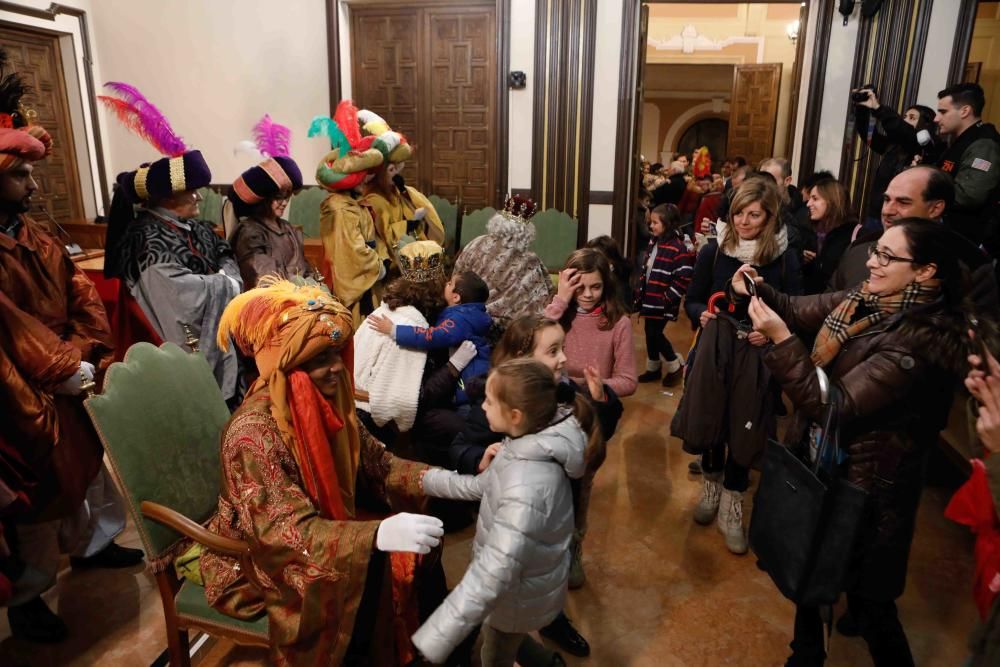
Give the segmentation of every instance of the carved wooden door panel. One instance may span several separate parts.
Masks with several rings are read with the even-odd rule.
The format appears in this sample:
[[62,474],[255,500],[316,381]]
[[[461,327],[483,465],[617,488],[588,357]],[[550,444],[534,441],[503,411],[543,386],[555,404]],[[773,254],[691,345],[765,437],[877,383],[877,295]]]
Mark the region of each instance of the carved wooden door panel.
[[21,74],[32,89],[24,99],[25,105],[37,112],[37,122],[51,134],[53,141],[52,154],[45,160],[35,163],[33,175],[40,188],[33,198],[31,215],[44,224],[49,222],[46,210],[60,223],[81,222],[84,217],[83,205],[60,50],[57,37],[45,33],[0,28],[0,44],[8,53],[12,67]]
[[729,155],[744,156],[751,165],[773,154],[781,71],[781,62],[749,65],[736,65],[730,108],[730,116],[727,149]]
[[392,128],[402,132],[415,147],[414,159],[408,162],[403,176],[426,195],[435,194],[470,209],[491,205],[496,181],[496,25],[494,4],[467,3],[458,6],[409,4],[351,7],[352,95],[359,108],[368,108],[383,116]]
[[431,132],[430,191],[453,201],[461,201],[469,210],[491,205],[494,191],[494,154],[496,141],[495,104],[495,45],[496,33],[493,7],[480,9],[454,10],[433,7],[425,12],[426,33],[429,37],[429,86],[425,101],[428,112],[425,117]]
[[352,96],[358,108],[368,108],[385,118],[392,129],[403,134],[416,149],[413,157],[405,166],[404,177],[422,190],[421,167],[427,156],[421,148],[426,143],[420,135],[418,104],[421,99],[418,66],[421,48],[421,26],[419,10],[407,9],[380,9],[376,11],[352,11],[351,21],[352,75]]

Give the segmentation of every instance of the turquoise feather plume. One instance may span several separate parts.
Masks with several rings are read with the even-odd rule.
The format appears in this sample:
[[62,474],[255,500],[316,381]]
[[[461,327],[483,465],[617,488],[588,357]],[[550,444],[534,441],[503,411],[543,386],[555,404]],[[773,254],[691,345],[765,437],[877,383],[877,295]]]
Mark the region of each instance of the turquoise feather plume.
[[307,137],[313,137],[319,135],[324,135],[329,138],[332,149],[338,149],[341,156],[347,155],[350,151],[349,141],[333,119],[327,116],[315,116],[308,129]]

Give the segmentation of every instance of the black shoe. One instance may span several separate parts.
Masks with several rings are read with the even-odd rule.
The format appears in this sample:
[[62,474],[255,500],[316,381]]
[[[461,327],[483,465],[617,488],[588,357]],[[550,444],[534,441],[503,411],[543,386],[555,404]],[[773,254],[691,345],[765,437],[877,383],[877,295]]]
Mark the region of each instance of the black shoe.
[[848,609],[836,622],[836,629],[839,634],[846,637],[855,637],[860,636],[861,632],[857,620]]
[[654,382],[660,379],[661,375],[660,369],[653,371],[648,370],[641,374],[637,378],[639,383],[645,383]]
[[551,623],[540,630],[541,635],[553,641],[570,654],[579,657],[587,657],[590,653],[589,643],[574,627],[565,613],[560,613]]
[[71,564],[74,569],[81,569],[102,568],[115,569],[131,567],[139,564],[143,561],[144,555],[143,550],[123,547],[112,541],[108,546],[96,554],[88,557],[70,557]]
[[63,641],[68,636],[68,630],[64,622],[50,610],[41,597],[36,597],[26,603],[18,606],[8,608],[8,619],[12,636],[16,638],[38,643],[52,644]]
[[680,366],[677,370],[667,373],[662,380],[662,387],[674,387],[678,385],[682,382],[684,373],[684,367]]

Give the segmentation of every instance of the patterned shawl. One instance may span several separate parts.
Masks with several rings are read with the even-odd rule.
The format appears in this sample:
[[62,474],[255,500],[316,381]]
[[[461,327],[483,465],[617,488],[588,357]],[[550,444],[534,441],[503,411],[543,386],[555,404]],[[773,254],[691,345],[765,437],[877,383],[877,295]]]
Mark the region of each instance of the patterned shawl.
[[934,301],[940,294],[941,282],[932,278],[922,283],[912,282],[899,292],[884,296],[875,295],[868,291],[868,281],[864,282],[859,288],[849,293],[846,299],[827,316],[816,338],[811,357],[814,364],[818,367],[825,367],[835,359],[844,343],[894,314],[908,309],[913,306]]

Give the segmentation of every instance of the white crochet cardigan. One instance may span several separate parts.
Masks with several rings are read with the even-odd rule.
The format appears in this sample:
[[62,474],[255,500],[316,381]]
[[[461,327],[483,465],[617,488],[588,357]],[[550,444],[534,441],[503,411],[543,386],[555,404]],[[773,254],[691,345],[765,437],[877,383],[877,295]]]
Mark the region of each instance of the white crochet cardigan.
[[[368,393],[369,401],[356,401],[357,407],[369,413],[377,425],[382,426],[393,420],[400,432],[408,431],[413,425],[417,410],[420,390],[426,359],[426,351],[417,350],[401,347],[389,336],[379,333],[364,322],[355,335],[354,383],[356,391]],[[413,306],[403,306],[392,311],[383,303],[373,313],[389,317],[394,324],[428,327],[428,323],[422,314]]]

